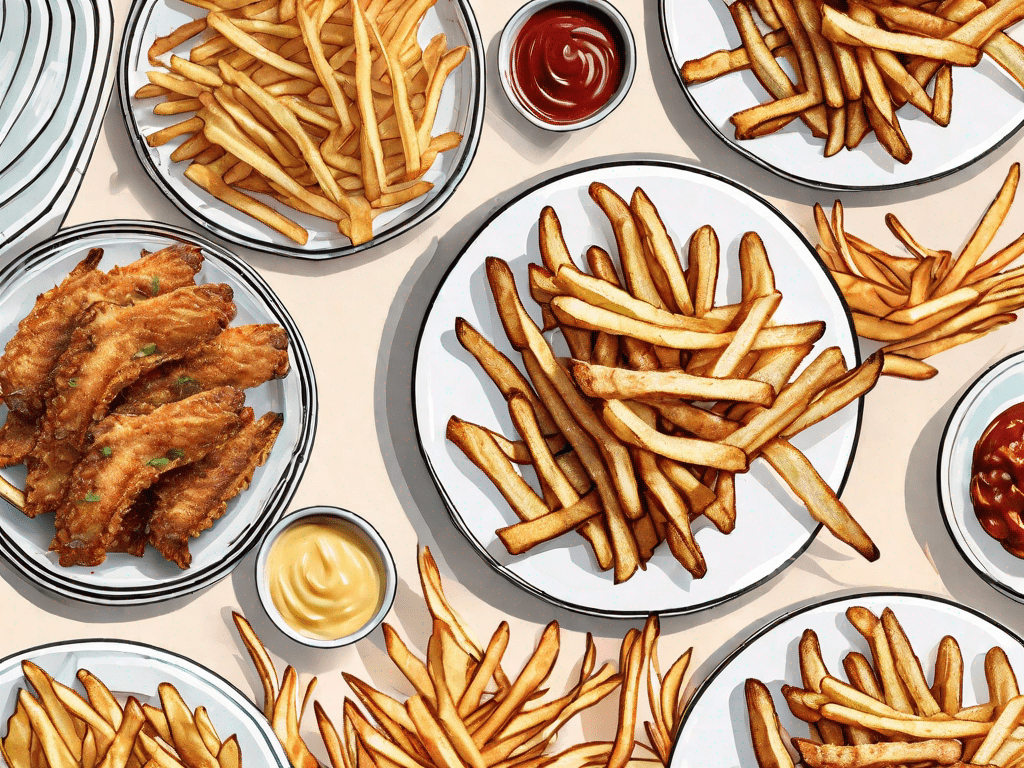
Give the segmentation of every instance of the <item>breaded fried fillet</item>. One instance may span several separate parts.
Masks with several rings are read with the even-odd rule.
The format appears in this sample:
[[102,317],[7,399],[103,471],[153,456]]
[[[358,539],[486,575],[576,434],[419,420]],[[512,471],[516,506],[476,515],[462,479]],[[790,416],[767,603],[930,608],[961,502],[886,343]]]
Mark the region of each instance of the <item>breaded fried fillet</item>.
[[74,468],[65,499],[57,510],[56,533],[50,549],[59,552],[60,565],[98,565],[104,561],[108,544],[115,538],[123,516],[141,492],[154,483],[162,474],[200,460],[221,442],[225,433],[236,428],[244,401],[244,393],[224,386],[156,409],[148,415],[110,415],[91,430],[92,445]]
[[283,415],[269,412],[252,424],[252,410],[247,409],[249,422],[201,460],[165,475],[152,490],[152,506],[149,519],[149,543],[168,559],[184,569],[192,562],[187,541],[213,525],[225,512],[229,501],[248,487],[256,468],[265,463],[283,424]]
[[180,360],[160,367],[124,390],[114,410],[125,413],[143,413],[153,408],[217,386],[231,386],[242,389],[258,386],[270,380],[284,377],[289,369],[287,332],[277,324],[239,326],[228,328]]
[[96,302],[108,302],[121,305],[129,304],[193,284],[203,259],[198,246],[178,244],[144,256],[125,267],[115,267],[108,273],[96,269],[102,255],[102,249],[93,249],[58,286],[40,295],[28,316],[23,319],[0,359],[0,392],[9,409],[30,416],[40,416],[44,408],[44,396],[51,383],[55,364],[67,347],[84,311]]
[[91,425],[105,416],[110,403],[125,386],[167,361],[181,358],[190,350],[220,332],[232,319],[235,311],[230,287],[218,284],[185,287],[127,307],[104,303],[95,305],[87,311],[86,324],[76,330],[68,348],[57,364],[52,392],[48,398],[37,441],[27,461],[29,473],[26,484],[26,514],[31,517],[56,509],[63,497],[72,469],[84,453],[86,433]]

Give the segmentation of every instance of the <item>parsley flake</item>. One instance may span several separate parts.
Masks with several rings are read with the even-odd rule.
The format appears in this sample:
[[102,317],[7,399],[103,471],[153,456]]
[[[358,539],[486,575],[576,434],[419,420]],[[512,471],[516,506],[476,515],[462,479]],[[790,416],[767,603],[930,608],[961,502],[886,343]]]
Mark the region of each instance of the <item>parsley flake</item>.
[[163,457],[159,457],[149,460],[147,463],[148,466],[157,467],[161,467],[170,463],[170,459]]
[[134,357],[139,358],[149,356],[155,354],[157,351],[157,345],[154,343],[150,343],[141,348],[138,352],[135,353]]
[[99,494],[94,492],[89,492],[84,496],[84,501],[89,502],[98,502],[101,498]]
[[151,283],[151,293],[154,297],[159,294],[160,286],[160,279],[158,275],[153,275]]
[[180,459],[185,457],[185,451],[181,449],[176,448],[172,448],[167,452],[167,456],[171,459]]
[[102,447],[101,452],[103,456],[108,457],[112,455],[112,450],[110,446],[106,446]]
[[78,382],[78,378],[69,378],[68,383],[69,387],[73,388],[77,387]]

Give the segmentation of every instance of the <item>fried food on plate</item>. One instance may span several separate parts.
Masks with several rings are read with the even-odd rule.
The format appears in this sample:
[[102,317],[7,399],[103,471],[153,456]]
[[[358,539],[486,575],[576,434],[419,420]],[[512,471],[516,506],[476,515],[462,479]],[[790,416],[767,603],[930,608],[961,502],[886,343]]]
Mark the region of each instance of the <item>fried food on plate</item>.
[[997,195],[962,250],[955,257],[952,251],[931,249],[917,242],[893,213],[886,214],[886,223],[909,255],[893,255],[845,231],[843,204],[835,200],[830,221],[819,204],[815,206],[815,219],[821,243],[816,250],[831,273],[851,309],[858,335],[883,343],[883,374],[918,380],[931,378],[939,372],[924,359],[981,337],[1016,320],[1016,312],[1024,305],[1024,266],[1011,267],[1024,253],[1024,234],[998,251],[985,256],[1013,201],[1020,180],[1020,163],[1014,163]]
[[235,315],[231,289],[224,284],[185,287],[127,307],[104,303],[96,303],[87,311],[55,369],[53,393],[47,404],[37,441],[27,460],[29,472],[26,484],[26,514],[32,517],[55,510],[64,497],[71,471],[82,455],[88,429],[106,413],[107,407],[124,387],[167,361],[178,359],[198,344],[220,332]]
[[994,646],[986,656],[984,666],[990,702],[965,708],[961,703],[965,682],[963,658],[956,640],[948,635],[939,643],[932,683],[929,687],[921,662],[894,612],[887,607],[879,618],[862,606],[851,606],[845,616],[867,642],[873,662],[860,652],[850,652],[842,662],[850,683],[841,680],[826,669],[814,630],[806,629],[798,647],[801,685],[782,685],[782,695],[794,716],[810,725],[811,738],[793,738],[791,755],[766,685],[753,679],[747,681],[747,701],[753,747],[760,768],[777,768],[798,763],[813,768],[870,768],[893,765],[1019,766],[1024,762],[1024,731],[1020,727],[1024,704],[1004,650]]
[[[25,495],[5,481],[0,487],[3,497],[30,516],[56,511],[57,534],[53,544],[62,565],[101,563],[107,551],[141,555],[149,542],[184,569],[191,561],[187,542],[223,515],[230,500],[247,488],[257,467],[266,462],[281,425],[280,414],[265,414],[255,422],[251,408],[244,411],[241,391],[288,374],[288,335],[276,324],[226,327],[236,313],[229,285],[193,283],[203,258],[197,247],[180,243],[104,273],[97,268],[103,251],[96,249],[58,287],[41,295],[0,359],[5,382],[15,382],[6,424],[0,434],[0,456],[8,463],[28,462]],[[64,346],[44,365],[27,365],[22,358],[36,350],[35,328],[43,341]],[[30,408],[32,386],[43,392],[39,413]],[[150,535],[151,516],[159,509],[158,534]]]
[[246,389],[286,376],[289,370],[287,333],[277,324],[231,326],[188,353],[180,360],[157,368],[124,390],[115,406],[117,412],[138,413],[175,401],[204,390],[224,386]]
[[193,713],[171,683],[161,683],[151,695],[159,694],[160,706],[141,703],[136,696],[129,696],[123,707],[104,683],[86,669],[79,669],[77,675],[86,696],[55,679],[32,661],[23,660],[22,670],[29,687],[19,688],[12,713],[7,721],[7,734],[0,742],[0,754],[9,768],[35,768],[39,766],[123,768],[130,765],[209,768],[241,768],[241,756],[235,734],[222,742],[206,709],[200,704]]
[[[416,33],[435,0],[366,3],[332,0],[276,0],[272,2],[194,2],[209,13],[155,40],[149,51],[149,64],[162,69],[147,73],[150,82],[135,93],[137,99],[164,97],[153,109],[157,115],[184,115],[180,122],[146,136],[151,147],[186,137],[170,156],[173,161],[191,161],[184,176],[211,195],[302,245],[310,233],[281,212],[295,211],[324,219],[356,245],[372,240],[375,216],[412,202],[434,188],[424,177],[440,153],[457,148],[462,138],[459,133],[432,134],[446,80],[467,56],[467,46],[448,49],[444,34],[437,35],[421,50]],[[172,53],[169,63],[160,59],[206,31],[209,35],[191,49],[187,59]]]
[[[909,163],[913,155],[896,112],[907,103],[939,126],[949,125],[952,106],[952,66],[975,66],[984,53],[1020,85],[1024,87],[1024,48],[1004,32],[1024,17],[1024,6],[1017,0],[983,3],[978,0],[950,0],[941,4],[896,0],[864,0],[848,3],[807,0],[735,0],[729,9],[743,45],[736,49],[716,51],[683,64],[680,74],[689,87],[732,73],[750,69],[772,99],[732,115],[737,140],[753,139],[774,133],[798,118],[807,125],[814,137],[824,139],[825,157],[856,147],[872,130],[885,151],[901,164]],[[797,72],[794,80],[779,63],[783,59]]]
[[247,488],[257,467],[265,463],[283,423],[282,414],[267,413],[254,423],[251,409],[247,409],[239,430],[228,436],[203,458],[194,463],[168,473],[153,490],[148,520],[148,542],[166,558],[186,569],[191,561],[188,545],[189,538],[198,536],[224,514],[229,501]]
[[[345,679],[367,714],[347,698],[342,709],[343,727],[337,728],[319,701],[313,702],[317,722],[332,768],[358,765],[359,759],[409,768],[453,768],[522,765],[583,766],[600,763],[617,768],[656,768],[667,765],[685,702],[682,683],[689,663],[690,649],[677,659],[663,676],[658,659],[659,621],[649,617],[642,632],[631,629],[621,643],[618,671],[610,661],[595,670],[598,650],[589,635],[580,663],[577,680],[564,695],[553,699],[545,685],[560,652],[559,626],[553,621],[544,630],[518,677],[511,678],[502,667],[510,640],[508,623],[502,622],[485,647],[445,598],[437,565],[426,547],[419,555],[420,579],[432,626],[424,660],[413,653],[390,625],[384,624],[387,653],[416,693],[403,702],[346,672]],[[314,768],[319,764],[300,734],[299,722],[317,678],[311,678],[298,706],[298,672],[289,665],[280,681],[269,654],[245,618],[235,612],[234,622],[263,684],[263,710],[294,766]],[[617,715],[601,739],[554,748],[560,729],[576,716],[618,691]],[[652,720],[641,723],[651,743],[637,742],[634,731],[639,722],[640,693],[645,680]]]
[[186,244],[176,244],[152,253],[144,253],[141,258],[124,267],[115,267],[108,272],[97,269],[103,253],[102,249],[93,249],[59,285],[38,297],[32,310],[19,324],[18,330],[0,357],[0,389],[9,410],[28,416],[38,416],[43,412],[45,390],[52,385],[52,374],[57,361],[70,343],[73,332],[81,323],[78,315],[97,302],[128,305],[193,284],[203,260],[199,247]]
[[221,442],[226,434],[237,429],[245,396],[240,390],[222,386],[158,408],[145,415],[110,414],[91,430],[91,445],[72,471],[66,496],[56,512],[56,534],[50,549],[57,551],[62,565],[96,565],[103,561],[107,545],[120,526],[121,518],[141,493],[164,474],[202,459]]
[[[506,397],[521,440],[510,440],[452,415],[445,433],[500,490],[520,521],[496,532],[510,553],[515,555],[575,529],[592,545],[599,569],[613,568],[616,584],[631,577],[662,540],[693,578],[703,578],[708,568],[690,526],[703,514],[724,534],[735,527],[735,475],[763,456],[817,520],[870,561],[879,557],[874,543],[790,439],[851,403],[874,387],[883,366],[879,354],[849,372],[838,348],[823,349],[797,372],[824,331],[824,322],[781,324],[772,320],[782,301],[763,242],[753,231],[745,234],[738,249],[743,297],[738,304],[716,305],[720,255],[717,235],[710,226],[701,227],[691,237],[685,269],[654,204],[639,187],[629,205],[607,186],[595,182],[589,191],[613,225],[624,280],[607,253],[594,246],[586,253],[591,275],[577,268],[570,257],[556,213],[550,207],[541,212],[539,230],[542,265],[530,264],[529,291],[551,323],[540,329],[526,311],[508,263],[496,258],[487,259],[486,272],[496,310],[510,344],[523,355],[527,377],[463,318],[456,318],[456,336]],[[573,359],[559,359],[542,332],[558,328],[565,338]],[[534,490],[513,465],[531,463],[541,482]]]

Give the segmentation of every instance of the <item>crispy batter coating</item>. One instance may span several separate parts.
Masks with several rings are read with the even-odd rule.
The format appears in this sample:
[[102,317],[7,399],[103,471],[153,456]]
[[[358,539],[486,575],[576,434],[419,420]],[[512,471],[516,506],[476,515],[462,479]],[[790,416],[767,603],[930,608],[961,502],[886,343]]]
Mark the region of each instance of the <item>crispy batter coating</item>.
[[231,289],[224,284],[185,287],[127,307],[104,303],[96,304],[86,312],[86,324],[76,330],[68,348],[57,364],[54,381],[36,443],[27,461],[29,473],[26,484],[26,514],[32,517],[57,508],[63,498],[73,468],[84,452],[86,435],[90,426],[104,417],[111,402],[123,388],[165,362],[180,358],[227,326],[235,312]]
[[124,390],[114,410],[124,413],[144,413],[153,408],[217,386],[230,386],[241,389],[258,386],[270,380],[284,377],[289,369],[287,332],[277,324],[239,326],[228,328],[177,362],[165,364]]
[[96,269],[103,253],[102,249],[93,249],[58,286],[40,295],[0,357],[0,391],[8,408],[28,416],[40,416],[44,409],[44,396],[50,386],[56,362],[69,345],[74,330],[81,322],[82,313],[96,302],[108,302],[121,305],[129,304],[193,284],[195,275],[201,266],[203,259],[198,246],[178,244],[153,253],[144,253],[140,259],[124,267],[115,267],[108,273]]
[[283,415],[269,412],[253,424],[251,409],[247,423],[200,461],[169,473],[152,489],[152,506],[149,519],[149,542],[167,559],[186,570],[191,561],[188,543],[189,537],[195,537],[208,528],[225,513],[229,501],[248,488],[256,468],[265,463],[283,424]]
[[57,512],[55,537],[50,548],[58,552],[61,565],[98,565],[105,560],[107,547],[115,537],[125,513],[142,491],[154,483],[162,474],[200,460],[221,442],[225,433],[236,428],[244,402],[244,393],[223,386],[159,408],[146,415],[113,414],[97,424],[91,432],[92,445],[74,468],[66,497]]
[[11,411],[0,430],[0,467],[6,467],[24,462],[35,445],[39,419]]

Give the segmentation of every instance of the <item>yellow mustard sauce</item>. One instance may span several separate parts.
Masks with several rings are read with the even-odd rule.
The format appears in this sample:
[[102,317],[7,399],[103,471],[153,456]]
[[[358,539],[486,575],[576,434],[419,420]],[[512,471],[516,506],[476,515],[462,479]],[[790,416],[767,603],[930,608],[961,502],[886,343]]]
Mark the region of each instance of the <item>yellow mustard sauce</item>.
[[327,518],[314,518],[291,525],[280,534],[268,553],[266,571],[272,601],[287,624],[301,634],[315,639],[334,640],[353,633],[365,625],[381,605],[384,585],[383,569],[378,557],[358,532],[341,522]]

